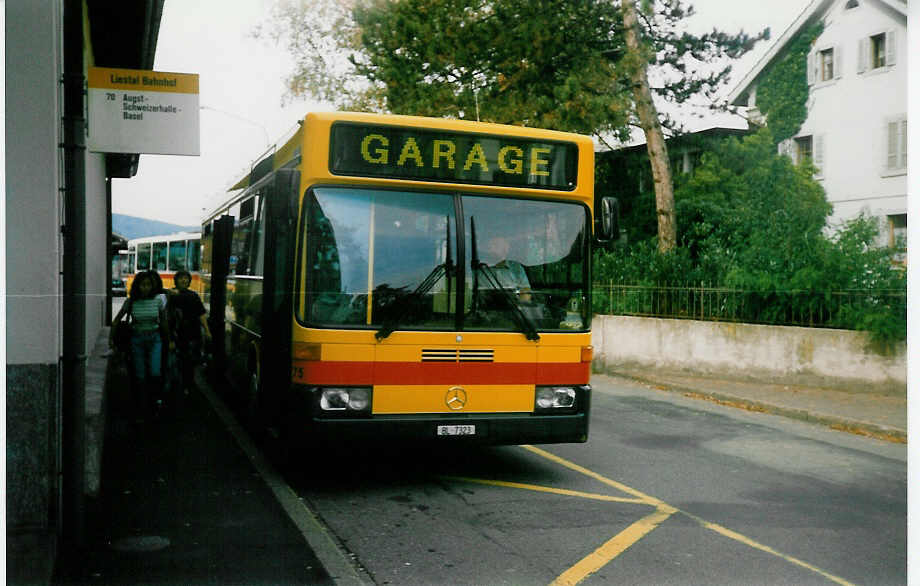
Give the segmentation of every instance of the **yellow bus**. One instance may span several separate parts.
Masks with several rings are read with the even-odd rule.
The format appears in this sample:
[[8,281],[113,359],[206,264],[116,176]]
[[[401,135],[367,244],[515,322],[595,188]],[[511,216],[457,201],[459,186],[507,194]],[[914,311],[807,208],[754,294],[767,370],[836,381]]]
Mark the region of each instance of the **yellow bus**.
[[594,222],[594,153],[591,138],[567,133],[468,121],[352,113],[315,113],[307,115],[289,140],[261,160],[231,189],[229,198],[204,220],[202,228],[202,281],[212,327],[218,388],[228,388],[250,420],[287,438],[395,439],[497,444],[583,442],[588,438],[590,403],[591,245],[617,235],[615,199],[601,198],[599,218]]

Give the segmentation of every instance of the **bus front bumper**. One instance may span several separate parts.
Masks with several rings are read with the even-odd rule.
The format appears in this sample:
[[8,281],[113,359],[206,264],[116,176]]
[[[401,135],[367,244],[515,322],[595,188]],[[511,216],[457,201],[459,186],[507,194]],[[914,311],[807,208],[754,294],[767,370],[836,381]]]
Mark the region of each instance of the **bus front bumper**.
[[302,427],[305,439],[330,438],[344,438],[359,440],[369,440],[453,442],[466,442],[479,444],[500,445],[558,443],[582,443],[587,441],[588,431],[588,417],[584,412],[567,415],[534,415],[530,414],[436,418],[429,416],[391,416],[360,419],[313,419]]
[[590,401],[590,385],[578,385],[577,407],[565,412],[541,411],[530,412],[450,414],[434,413],[404,414],[381,414],[359,413],[342,416],[330,415],[321,411],[314,388],[295,385],[285,410],[287,421],[285,426],[291,438],[308,442],[332,440],[339,441],[426,441],[438,443],[470,443],[488,445],[542,444],[555,443],[582,443],[588,441]]

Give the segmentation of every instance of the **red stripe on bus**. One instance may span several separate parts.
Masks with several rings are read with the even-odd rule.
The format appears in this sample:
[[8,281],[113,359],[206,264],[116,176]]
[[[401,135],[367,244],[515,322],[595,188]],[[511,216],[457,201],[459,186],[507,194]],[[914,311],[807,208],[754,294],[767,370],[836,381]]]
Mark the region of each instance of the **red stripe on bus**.
[[537,384],[588,384],[590,376],[590,362],[579,362],[575,363],[537,363]]
[[468,363],[460,364],[388,362],[305,361],[295,363],[295,367],[303,367],[303,377],[297,376],[299,383],[321,385],[395,385],[400,384],[413,385],[436,384],[588,384],[591,363],[496,363],[484,364]]

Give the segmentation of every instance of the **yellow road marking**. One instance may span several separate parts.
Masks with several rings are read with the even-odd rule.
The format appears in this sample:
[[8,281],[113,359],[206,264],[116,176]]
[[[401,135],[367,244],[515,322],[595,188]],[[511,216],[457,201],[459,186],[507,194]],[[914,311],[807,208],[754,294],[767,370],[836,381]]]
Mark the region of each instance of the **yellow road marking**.
[[696,521],[702,526],[724,536],[744,544],[752,548],[757,549],[778,557],[788,562],[799,566],[814,572],[838,584],[845,586],[854,586],[851,582],[828,573],[813,565],[773,549],[765,545],[755,541],[743,535],[717,524],[709,522],[684,511],[679,511],[688,517]]
[[[553,584],[576,584],[601,567],[612,560],[674,513],[680,513],[692,519],[705,528],[753,548],[778,557],[790,563],[812,571],[835,583],[847,586],[853,586],[851,582],[824,571],[817,567],[792,556],[782,553],[741,534],[671,506],[656,498],[629,487],[546,451],[529,445],[520,446],[535,454],[590,477],[640,499],[640,504],[651,504],[657,507],[656,512],[638,521],[606,543],[593,553],[561,575]],[[591,565],[586,561],[593,558],[597,562],[604,561],[596,568],[587,573],[582,572]],[[620,538],[624,545],[619,548],[613,546],[606,548]],[[605,551],[594,558],[601,550]],[[564,577],[569,581],[561,582]]]
[[674,508],[664,507],[658,509],[651,514],[637,521],[618,534],[566,571],[552,582],[549,586],[574,586],[610,562],[676,512]]
[[539,448],[529,445],[522,445],[521,447],[536,454],[601,482],[640,499],[645,504],[658,506],[665,505],[662,501],[623,484],[610,479],[592,471]]
[[643,501],[638,499],[612,496],[593,493],[589,493],[558,488],[496,480],[462,477],[442,476],[443,479],[497,486],[522,489],[540,492],[544,492],[610,502],[620,502],[636,504],[647,504]]

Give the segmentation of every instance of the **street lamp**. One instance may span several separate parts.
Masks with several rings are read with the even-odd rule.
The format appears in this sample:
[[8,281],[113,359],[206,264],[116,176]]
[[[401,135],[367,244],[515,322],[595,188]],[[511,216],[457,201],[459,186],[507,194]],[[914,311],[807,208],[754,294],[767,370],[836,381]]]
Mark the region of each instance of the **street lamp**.
[[237,119],[257,127],[262,130],[266,141],[266,149],[272,148],[271,141],[267,129],[262,125],[257,122],[246,118],[237,114],[209,106],[201,105],[198,109],[217,112]]

